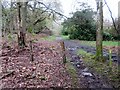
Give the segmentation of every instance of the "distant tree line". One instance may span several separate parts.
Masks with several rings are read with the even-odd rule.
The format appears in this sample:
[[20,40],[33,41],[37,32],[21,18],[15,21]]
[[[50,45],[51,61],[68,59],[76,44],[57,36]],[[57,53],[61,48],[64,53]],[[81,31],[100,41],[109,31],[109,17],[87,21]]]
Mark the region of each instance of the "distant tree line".
[[[96,40],[96,31],[97,27],[95,26],[97,26],[96,21],[96,16],[95,18],[96,12],[93,11],[92,8],[91,8],[86,4],[82,4],[82,5],[84,8],[73,13],[72,17],[67,19],[68,20],[64,20],[63,24],[62,22],[63,27],[62,34],[65,35],[69,35],[69,38],[72,39],[87,40]],[[114,28],[113,24],[111,27],[112,28],[106,29],[104,29],[103,32],[103,40],[120,40],[120,36],[119,36]],[[118,20],[115,21],[116,26],[117,26],[117,22]]]

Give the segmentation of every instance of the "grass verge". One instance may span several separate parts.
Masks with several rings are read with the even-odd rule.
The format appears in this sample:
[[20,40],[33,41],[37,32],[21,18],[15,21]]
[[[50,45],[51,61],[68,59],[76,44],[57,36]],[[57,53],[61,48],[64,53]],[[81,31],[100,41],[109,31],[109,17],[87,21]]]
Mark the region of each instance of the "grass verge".
[[89,68],[91,70],[97,73],[105,78],[107,78],[108,81],[110,81],[110,83],[113,87],[117,88],[120,87],[120,82],[119,84],[120,76],[118,74],[119,69],[118,71],[118,65],[117,64],[112,62],[112,67],[109,66],[109,62],[103,62],[105,63],[101,62],[95,60],[95,55],[93,55],[89,53],[88,53],[85,51],[81,49],[79,50],[78,50],[77,54],[80,55],[84,56],[83,57],[83,61]]
[[71,61],[67,59],[66,61],[65,68],[66,66],[66,70],[69,74],[72,80],[72,87],[74,88],[78,87],[78,77],[76,69],[74,67],[70,62]]
[[[103,46],[118,46],[118,42],[116,41],[103,41]],[[80,41],[80,44],[91,46],[97,47],[96,46],[96,41]]]

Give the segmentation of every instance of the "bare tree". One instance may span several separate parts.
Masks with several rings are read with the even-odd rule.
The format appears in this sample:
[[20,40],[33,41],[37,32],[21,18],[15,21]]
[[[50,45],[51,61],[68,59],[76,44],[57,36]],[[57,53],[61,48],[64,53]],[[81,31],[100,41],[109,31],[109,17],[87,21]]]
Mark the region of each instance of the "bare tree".
[[10,11],[10,32],[13,31],[13,0],[11,0],[11,4]]
[[18,37],[18,45],[23,48],[25,46],[25,42],[26,30],[26,20],[27,10],[26,6],[27,8],[27,2],[17,2],[17,6],[18,16],[18,30],[19,28]]
[[96,59],[99,60],[103,60],[103,49],[102,45],[103,35],[103,4],[102,0],[98,0],[97,5],[97,12],[98,10],[97,15],[97,25],[96,38]]

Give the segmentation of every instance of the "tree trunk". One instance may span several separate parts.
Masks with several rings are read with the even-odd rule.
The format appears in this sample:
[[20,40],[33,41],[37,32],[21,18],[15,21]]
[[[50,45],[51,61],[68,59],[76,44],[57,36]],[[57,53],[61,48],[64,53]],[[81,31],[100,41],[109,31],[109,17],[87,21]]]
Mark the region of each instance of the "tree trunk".
[[[32,21],[35,21],[33,20],[37,17],[35,13],[36,5],[37,5],[36,0],[34,2],[34,7],[32,13],[33,13],[33,17]],[[33,27],[35,26],[33,22],[32,23],[31,25],[32,31],[33,34],[35,28]]]
[[119,31],[118,35],[120,35],[120,0],[118,3],[118,33]]
[[[3,39],[1,38],[3,33],[2,30],[2,18],[0,18],[0,41]],[[0,1],[0,17],[2,17],[2,13],[1,15],[2,11],[2,3]],[[0,45],[2,46],[1,43]],[[1,48],[0,47],[0,49],[1,49]]]
[[26,28],[26,6],[27,2],[17,2],[18,10],[18,30],[19,28],[18,37],[18,45],[23,48],[24,48],[25,44]]
[[96,38],[96,60],[103,60],[103,49],[102,45],[103,35],[103,7],[102,9],[103,4],[102,0],[100,1],[99,2],[98,6],[99,4],[98,8],[99,6],[98,11],[97,21],[97,25]]
[[23,2],[22,9],[22,13],[21,11],[22,17],[22,31],[23,35],[22,33],[23,37],[22,35],[22,40],[25,47],[26,37],[26,24],[27,12],[27,2]]
[[13,21],[13,0],[11,0],[11,4],[10,11],[10,32],[13,32],[13,24],[14,26]]
[[[118,33],[119,31],[118,36],[120,36],[120,0],[118,3]],[[118,71],[119,81],[120,79],[120,48],[118,48]],[[118,41],[118,46],[120,46],[120,41]]]

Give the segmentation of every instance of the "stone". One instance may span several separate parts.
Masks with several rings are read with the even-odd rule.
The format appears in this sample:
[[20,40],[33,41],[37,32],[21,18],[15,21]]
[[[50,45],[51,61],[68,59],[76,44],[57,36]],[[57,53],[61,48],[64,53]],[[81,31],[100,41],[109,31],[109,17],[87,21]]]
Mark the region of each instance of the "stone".
[[113,61],[117,62],[118,60],[117,56],[116,58],[112,58]]
[[85,72],[89,71],[88,70],[88,68],[86,68],[82,71]]
[[116,54],[112,54],[112,58],[116,58],[118,56]]
[[80,64],[80,62],[78,61],[76,61],[76,64]]
[[91,73],[87,72],[82,72],[82,75],[87,76],[88,76],[92,77],[93,75]]
[[80,65],[79,64],[75,65],[78,67],[76,68],[80,68]]
[[68,48],[68,50],[73,51],[77,48]]
[[77,50],[79,47],[80,46],[76,46]]

